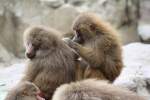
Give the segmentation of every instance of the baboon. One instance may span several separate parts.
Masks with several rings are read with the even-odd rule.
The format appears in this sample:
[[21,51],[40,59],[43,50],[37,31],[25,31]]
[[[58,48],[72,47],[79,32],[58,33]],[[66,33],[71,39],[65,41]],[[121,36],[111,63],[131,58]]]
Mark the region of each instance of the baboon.
[[136,94],[130,91],[118,87],[108,83],[101,80],[97,80],[87,79],[88,80],[84,80],[77,82],[75,82],[68,84],[61,85],[61,86],[57,88],[53,96],[52,100],[146,100],[146,98],[139,96]]
[[26,81],[24,82],[23,82],[19,84],[10,91],[5,99],[6,100],[45,100],[40,94],[40,89],[34,84],[30,82]]
[[[96,14],[92,13],[81,13],[75,20],[72,27],[75,33],[73,39],[71,40],[67,39],[66,42],[70,47],[74,49],[79,56],[88,63],[88,66],[82,70],[79,69],[82,73],[79,74],[84,75],[80,77],[82,78],[80,79],[89,78],[96,78],[110,80],[108,81],[113,82],[120,73],[122,69],[123,64],[122,61],[122,55],[121,44],[118,38],[117,34],[111,26],[99,18]],[[80,64],[77,68],[79,68]]]
[[44,98],[47,100],[51,100],[51,95],[52,97],[53,93],[58,86],[64,83],[67,83],[75,80],[75,56],[73,52],[69,46],[64,43],[59,36],[56,35],[61,34],[56,31],[56,30],[49,28],[48,28],[41,26],[35,26],[28,28],[24,33],[24,41],[26,49],[26,53],[27,58],[29,58],[27,65],[27,68],[25,72],[25,76],[21,79],[21,83],[23,81],[27,81],[32,82],[41,90],[44,95]]

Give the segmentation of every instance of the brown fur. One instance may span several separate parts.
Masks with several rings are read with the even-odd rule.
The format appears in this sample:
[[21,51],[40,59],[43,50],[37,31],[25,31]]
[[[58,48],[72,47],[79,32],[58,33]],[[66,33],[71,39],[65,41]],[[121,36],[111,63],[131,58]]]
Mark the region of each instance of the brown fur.
[[30,82],[26,82],[28,81],[21,83],[19,84],[11,90],[5,99],[6,100],[37,100],[37,97],[36,97],[38,93],[39,92],[40,92],[39,88],[36,86],[34,86],[36,85]]
[[132,92],[115,86],[111,84],[106,83],[108,82],[101,81],[89,79],[87,80],[81,81],[69,84],[65,84],[59,87],[55,92],[53,96],[53,99],[51,100],[147,100],[143,98]]
[[22,80],[23,81],[28,81],[32,82],[37,86],[38,86],[43,93],[44,93],[46,100],[51,100],[51,95],[52,97],[53,93],[57,87],[64,83],[66,83],[76,80],[74,79],[75,75],[75,69],[74,54],[70,48],[57,36],[55,35],[59,33],[58,32],[54,30],[49,28],[48,30],[47,28],[40,26],[34,26],[36,27],[31,27],[25,31],[24,36],[24,40],[26,48],[26,54],[29,59],[28,63],[27,64],[27,68],[25,74],[25,75]]
[[[118,39],[117,34],[107,23],[102,21],[96,14],[90,13],[82,13],[76,18],[73,24],[73,30],[75,31],[75,35],[73,41],[67,41],[68,45],[72,48],[80,55],[82,59],[86,61],[89,65],[84,71],[80,71],[85,73],[80,78],[80,79],[89,78],[94,78],[105,79],[111,81],[111,82],[115,80],[118,76],[120,73],[123,65],[122,62],[122,52],[120,42]],[[79,68],[80,64],[77,68]],[[79,70],[81,69],[76,69]]]

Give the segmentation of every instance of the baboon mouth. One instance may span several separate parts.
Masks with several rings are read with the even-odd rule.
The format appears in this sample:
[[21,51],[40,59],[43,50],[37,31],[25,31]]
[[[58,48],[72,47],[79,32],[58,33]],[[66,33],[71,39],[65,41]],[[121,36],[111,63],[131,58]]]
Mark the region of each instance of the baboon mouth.
[[44,93],[43,93],[40,91],[36,94],[37,100],[45,100],[44,97]]
[[26,53],[27,58],[31,59],[35,58],[35,54]]

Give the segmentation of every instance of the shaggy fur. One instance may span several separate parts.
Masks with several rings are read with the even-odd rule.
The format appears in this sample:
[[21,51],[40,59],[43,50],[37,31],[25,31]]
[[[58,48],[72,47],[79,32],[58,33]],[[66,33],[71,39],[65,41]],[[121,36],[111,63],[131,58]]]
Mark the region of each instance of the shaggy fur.
[[39,88],[36,86],[34,86],[36,85],[30,82],[26,82],[28,81],[21,83],[19,84],[11,90],[5,99],[6,100],[37,100],[36,97],[38,93],[39,92],[40,92]]
[[107,82],[95,80],[87,79],[89,80],[80,81],[75,83],[67,84],[63,85],[58,88],[57,89],[53,96],[53,99],[51,100],[147,100],[142,97],[141,97],[130,91],[111,85],[113,84],[108,84]]
[[29,59],[27,64],[27,68],[24,76],[21,81],[26,81],[33,82],[36,86],[40,88],[40,89],[43,93],[46,100],[51,100],[51,95],[52,97],[53,93],[57,87],[64,83],[67,83],[75,80],[75,65],[74,56],[75,56],[71,49],[57,36],[59,33],[55,30],[49,28],[48,30],[47,28],[40,26],[34,26],[27,29],[24,34],[24,41],[26,49],[26,54]]
[[[80,79],[91,78],[105,79],[110,81],[113,82],[119,75],[121,71],[123,66],[122,59],[122,52],[120,42],[118,39],[117,33],[116,33],[112,27],[98,17],[96,14],[92,13],[82,13],[76,18],[73,24],[73,30],[75,31],[75,35],[72,41],[70,40],[67,41],[67,44],[77,52],[80,57],[81,55],[82,60],[84,60],[89,64],[87,68],[83,69],[83,68],[77,70],[82,70],[79,72],[84,72],[80,78]],[[79,66],[76,68],[80,68]]]

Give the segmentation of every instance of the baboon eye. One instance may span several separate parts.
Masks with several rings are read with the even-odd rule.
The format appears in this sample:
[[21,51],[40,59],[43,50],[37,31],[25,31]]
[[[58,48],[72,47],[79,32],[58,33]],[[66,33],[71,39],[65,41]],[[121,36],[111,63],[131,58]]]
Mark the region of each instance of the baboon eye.
[[40,48],[40,44],[38,43],[32,43],[32,45],[34,48],[34,50],[38,50]]
[[78,30],[76,32],[77,37],[80,37],[81,35],[80,31],[81,32],[82,31]]
[[95,25],[90,25],[90,29],[93,30],[95,30]]
[[40,46],[35,46],[35,50],[39,50]]

